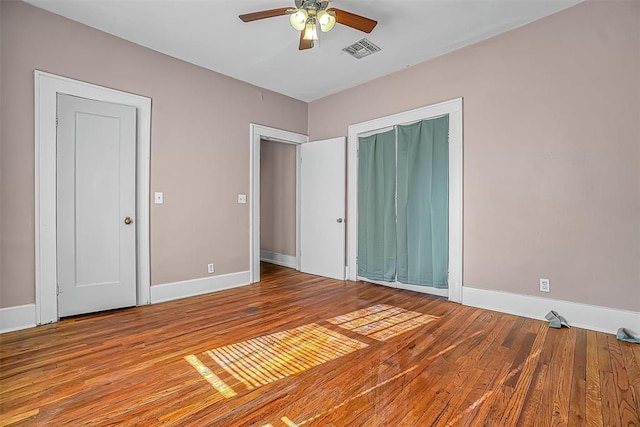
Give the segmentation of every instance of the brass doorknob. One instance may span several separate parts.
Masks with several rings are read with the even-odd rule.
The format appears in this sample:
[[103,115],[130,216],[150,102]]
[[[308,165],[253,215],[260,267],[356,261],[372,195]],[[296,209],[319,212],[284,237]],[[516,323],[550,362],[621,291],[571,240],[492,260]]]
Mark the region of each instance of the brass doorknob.
[[128,225],[131,224],[132,220],[130,217],[126,217],[124,220],[124,223]]

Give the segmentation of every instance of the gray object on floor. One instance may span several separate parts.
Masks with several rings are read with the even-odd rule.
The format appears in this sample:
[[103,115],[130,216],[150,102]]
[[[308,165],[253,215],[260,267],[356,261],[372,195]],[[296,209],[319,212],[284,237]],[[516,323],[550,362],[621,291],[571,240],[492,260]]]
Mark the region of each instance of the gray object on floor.
[[635,337],[630,331],[624,328],[619,328],[616,335],[617,339],[623,341],[633,343],[640,343],[640,338]]
[[566,320],[565,318],[560,315],[555,311],[551,310],[545,317],[549,322],[549,326],[553,328],[560,328],[563,326],[570,328],[570,326]]

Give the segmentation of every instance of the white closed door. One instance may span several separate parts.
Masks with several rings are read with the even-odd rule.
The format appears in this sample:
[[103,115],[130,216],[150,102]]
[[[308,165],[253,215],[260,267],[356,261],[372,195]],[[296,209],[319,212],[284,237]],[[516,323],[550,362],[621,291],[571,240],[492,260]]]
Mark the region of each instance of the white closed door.
[[136,111],[135,107],[96,101],[62,94],[57,95],[57,258],[58,308],[61,317],[136,305],[135,210],[135,187]]
[[345,276],[345,224],[346,154],[345,137],[311,142],[301,145],[301,226],[300,230],[301,260],[301,271],[307,273],[343,280]]

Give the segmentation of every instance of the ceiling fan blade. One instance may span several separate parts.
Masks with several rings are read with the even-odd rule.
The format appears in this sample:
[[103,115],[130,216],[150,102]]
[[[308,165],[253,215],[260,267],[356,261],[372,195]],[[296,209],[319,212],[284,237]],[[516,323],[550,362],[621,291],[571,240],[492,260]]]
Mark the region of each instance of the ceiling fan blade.
[[281,8],[277,9],[266,10],[252,13],[240,15],[239,18],[244,22],[249,22],[262,19],[274,17],[287,14],[287,11],[291,8]]
[[303,29],[300,33],[300,37],[299,50],[304,50],[309,49],[314,47],[314,43],[313,40],[306,40],[302,37],[304,37],[304,31]]
[[377,21],[355,14],[342,10],[334,8],[329,9],[335,12],[336,22],[353,28],[364,32],[369,33],[374,29],[377,24]]

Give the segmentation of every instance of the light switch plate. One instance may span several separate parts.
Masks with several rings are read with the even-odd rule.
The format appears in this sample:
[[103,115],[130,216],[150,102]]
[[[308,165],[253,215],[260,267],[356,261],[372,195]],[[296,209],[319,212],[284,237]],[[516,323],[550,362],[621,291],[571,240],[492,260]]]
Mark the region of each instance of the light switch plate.
[[155,192],[154,195],[154,200],[155,204],[163,204],[163,192]]
[[244,194],[238,194],[238,203],[241,204],[246,204],[246,195]]

